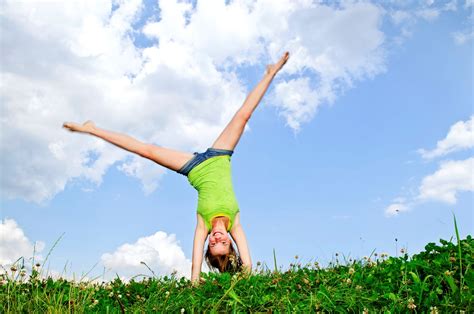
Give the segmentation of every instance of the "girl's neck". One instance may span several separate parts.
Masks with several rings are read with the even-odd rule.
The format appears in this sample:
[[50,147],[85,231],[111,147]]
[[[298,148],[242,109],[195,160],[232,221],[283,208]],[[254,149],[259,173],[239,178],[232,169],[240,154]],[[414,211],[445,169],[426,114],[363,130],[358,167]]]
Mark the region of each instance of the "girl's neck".
[[217,229],[215,228],[227,230],[227,227],[229,223],[229,219],[228,217],[221,216],[213,218],[212,223],[212,229]]

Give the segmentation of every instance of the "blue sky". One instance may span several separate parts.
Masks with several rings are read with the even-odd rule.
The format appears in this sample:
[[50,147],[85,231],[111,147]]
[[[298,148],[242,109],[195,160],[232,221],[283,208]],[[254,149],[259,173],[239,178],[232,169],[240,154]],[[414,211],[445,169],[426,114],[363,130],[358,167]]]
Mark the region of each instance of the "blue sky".
[[[85,136],[68,133],[60,128],[62,121],[94,120],[101,127],[124,132],[150,142],[187,151],[204,150],[214,139],[263,72],[264,66],[286,49],[292,53],[286,71],[277,77],[252,119],[232,158],[233,182],[253,260],[273,265],[273,248],[280,266],[287,267],[297,254],[303,262],[316,260],[326,265],[336,252],[359,259],[375,250],[393,255],[403,246],[411,253],[419,252],[429,242],[454,237],[453,212],[463,238],[474,231],[472,148],[473,80],[472,3],[460,1],[359,3],[344,2],[334,6],[299,3],[287,12],[282,0],[265,20],[258,14],[262,1],[253,4],[253,11],[241,11],[236,3],[218,6],[197,2],[184,9],[171,0],[159,4],[173,18],[168,20],[155,2],[132,1],[122,5],[107,3],[80,7],[82,15],[62,6],[66,17],[47,20],[53,9],[37,3],[39,13],[28,22],[21,20],[28,8],[9,2],[2,17],[2,33],[9,34],[2,41],[6,56],[1,75],[6,78],[2,88],[2,199],[2,263],[6,265],[21,255],[28,257],[34,242],[39,240],[42,259],[60,235],[65,234],[49,258],[51,269],[60,273],[67,264],[68,274],[85,272],[98,263],[92,274],[101,274],[105,266],[108,276],[118,273],[125,276],[148,271],[138,263],[143,259],[161,275],[175,268],[184,276],[190,264],[197,194],[184,177],[146,161],[138,161],[113,146]],[[295,29],[264,32],[266,22],[285,21]],[[258,32],[249,26],[233,27],[230,22],[241,21],[262,21]],[[29,43],[36,27],[46,27],[50,23],[50,33]],[[186,12],[188,24],[179,26],[176,12]],[[26,61],[24,70],[10,66],[16,57]],[[305,14],[316,20],[306,27],[298,24]],[[47,58],[49,46],[59,47],[56,58]],[[29,45],[40,52],[36,59],[28,54]],[[222,29],[202,34],[213,27],[211,16]],[[47,74],[40,61],[53,68],[55,74]],[[351,26],[365,32],[353,35]],[[217,23],[223,15],[230,24]],[[322,39],[320,33],[336,39]],[[388,208],[400,208],[398,215]],[[11,88],[15,82],[24,88]],[[20,48],[19,57],[12,53]]]

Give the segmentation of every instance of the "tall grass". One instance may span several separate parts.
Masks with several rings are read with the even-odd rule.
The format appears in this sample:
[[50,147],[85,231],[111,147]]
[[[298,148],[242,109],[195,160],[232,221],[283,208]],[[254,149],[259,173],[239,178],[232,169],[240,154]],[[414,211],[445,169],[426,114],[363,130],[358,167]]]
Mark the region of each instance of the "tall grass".
[[405,250],[400,256],[392,257],[374,252],[361,260],[347,260],[343,263],[336,262],[322,269],[317,262],[302,265],[297,259],[285,270],[278,269],[274,252],[275,269],[271,269],[258,263],[255,271],[251,274],[203,274],[204,283],[194,287],[187,279],[174,276],[151,277],[138,281],[123,282],[119,277],[110,282],[76,282],[63,279],[44,278],[39,275],[41,266],[33,265],[29,279],[21,265],[11,268],[0,280],[0,313],[31,312],[35,313],[52,312],[144,313],[151,312],[304,312],[379,312],[474,313],[474,273],[471,269],[474,262],[474,239],[469,235],[464,239],[460,239],[455,218],[456,243],[441,239],[439,243],[428,243],[423,251],[410,257]]

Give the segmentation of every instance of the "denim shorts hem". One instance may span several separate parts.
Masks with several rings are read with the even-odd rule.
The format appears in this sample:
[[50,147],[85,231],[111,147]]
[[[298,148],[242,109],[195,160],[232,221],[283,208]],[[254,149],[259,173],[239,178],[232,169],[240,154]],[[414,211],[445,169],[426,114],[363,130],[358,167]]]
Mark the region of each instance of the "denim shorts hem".
[[194,152],[194,157],[191,158],[182,168],[177,171],[176,172],[181,174],[185,176],[187,176],[192,169],[201,163],[210,158],[218,156],[227,155],[231,156],[235,152],[232,150],[221,149],[213,148],[209,148],[204,152],[202,153]]

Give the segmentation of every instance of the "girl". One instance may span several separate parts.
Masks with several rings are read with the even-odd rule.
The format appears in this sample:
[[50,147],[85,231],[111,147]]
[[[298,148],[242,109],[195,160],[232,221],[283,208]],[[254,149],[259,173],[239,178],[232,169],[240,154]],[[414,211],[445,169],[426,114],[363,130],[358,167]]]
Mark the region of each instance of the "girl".
[[[109,131],[96,127],[92,121],[87,121],[83,125],[66,121],[62,126],[72,131],[90,134],[105,140],[121,148],[149,159],[163,166],[186,176],[191,185],[198,191],[197,226],[195,230],[192,259],[191,281],[199,282],[203,255],[204,245],[208,237],[208,246],[205,256],[207,263],[221,272],[229,271],[233,272],[241,270],[251,271],[252,264],[246,238],[240,222],[239,210],[232,186],[230,159],[247,123],[273,79],[289,58],[289,53],[285,52],[278,62],[267,66],[264,76],[258,84],[247,97],[245,101],[211,147],[204,152],[191,154],[140,142],[126,135]],[[237,246],[238,255],[232,244],[231,237]]]

